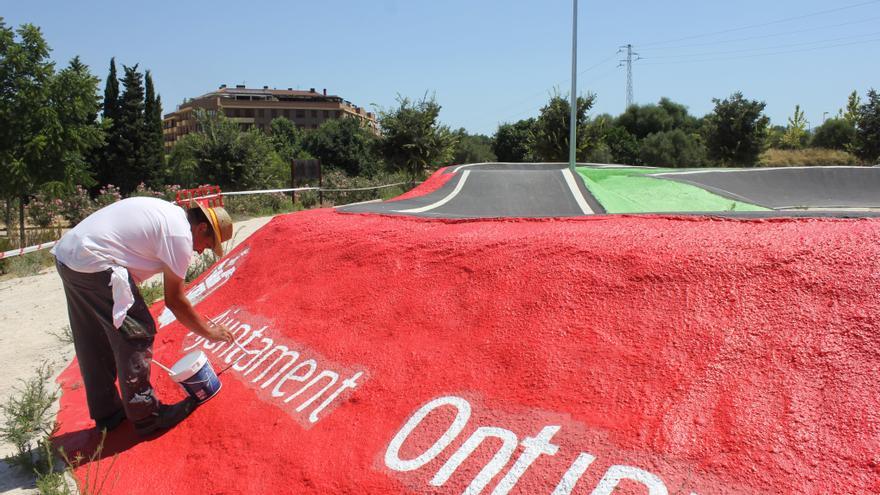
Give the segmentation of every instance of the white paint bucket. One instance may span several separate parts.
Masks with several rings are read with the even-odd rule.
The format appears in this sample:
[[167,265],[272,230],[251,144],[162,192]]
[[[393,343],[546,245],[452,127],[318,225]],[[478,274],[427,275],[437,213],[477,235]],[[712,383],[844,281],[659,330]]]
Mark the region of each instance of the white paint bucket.
[[218,393],[222,385],[205,353],[200,350],[195,350],[180,359],[171,369],[170,375],[173,380],[181,385],[187,393],[200,404],[205,402]]

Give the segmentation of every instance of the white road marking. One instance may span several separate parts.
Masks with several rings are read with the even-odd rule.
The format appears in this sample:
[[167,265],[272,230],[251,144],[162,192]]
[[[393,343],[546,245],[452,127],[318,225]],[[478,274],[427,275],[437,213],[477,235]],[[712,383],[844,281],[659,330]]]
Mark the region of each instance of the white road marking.
[[458,195],[470,174],[470,170],[465,170],[462,175],[458,183],[451,193],[442,199],[432,204],[422,207],[403,210],[394,210],[398,213],[421,213],[435,209],[440,207],[451,201],[454,197]]
[[590,208],[577,185],[576,181],[570,169],[566,168],[561,171],[570,190],[573,197],[584,214],[587,215],[594,214],[593,210]]

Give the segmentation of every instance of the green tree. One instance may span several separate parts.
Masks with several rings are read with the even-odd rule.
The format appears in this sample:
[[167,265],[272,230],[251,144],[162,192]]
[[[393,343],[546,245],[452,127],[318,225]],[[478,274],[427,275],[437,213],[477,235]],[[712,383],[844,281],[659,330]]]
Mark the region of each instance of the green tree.
[[802,149],[805,145],[805,141],[808,136],[807,131],[807,122],[803,112],[797,104],[793,116],[788,118],[788,126],[785,133],[782,138],[782,144],[784,148],[791,149]]
[[170,155],[169,160],[173,181],[187,187],[208,183],[218,185],[227,190],[241,190],[270,187],[280,187],[289,182],[290,167],[274,151],[270,137],[258,129],[242,131],[237,123],[218,113],[199,110],[195,113],[199,131],[187,134],[177,142]]
[[880,94],[872,88],[867,94],[867,101],[859,107],[856,123],[856,133],[853,148],[854,153],[861,159],[870,164],[880,164]]
[[158,187],[164,182],[165,166],[164,140],[162,118],[161,97],[155,93],[151,72],[147,70],[144,75],[145,83],[144,117],[145,133],[145,166],[148,172],[149,186]]
[[640,143],[640,160],[643,165],[669,167],[700,167],[706,165],[707,151],[699,136],[678,129],[651,134]]
[[704,119],[704,129],[709,157],[724,165],[740,165],[751,166],[756,164],[764,146],[769,120],[763,113],[766,103],[745,99],[740,91],[723,100],[713,99],[715,110]]
[[88,68],[76,58],[61,73],[55,74],[54,64],[48,59],[50,49],[37,26],[25,24],[14,31],[0,19],[0,193],[10,204],[12,199],[18,199],[20,235],[24,241],[24,209],[30,195],[40,190],[54,190],[70,189],[75,182],[89,183],[90,176],[84,156],[101,143],[101,133],[94,119],[98,109],[97,80],[88,73]]
[[476,163],[493,162],[497,159],[495,154],[492,150],[492,138],[484,135],[477,134],[471,135],[463,128],[458,129],[460,130],[455,131],[456,143],[453,153],[452,162],[456,164]]
[[858,92],[854,90],[849,96],[845,109],[841,109],[838,114],[840,119],[842,119],[854,128],[855,128],[859,116],[859,112],[861,104],[861,100]]
[[123,65],[124,75],[122,82],[124,88],[120,101],[119,113],[111,131],[118,147],[115,151],[114,163],[110,163],[112,170],[110,183],[118,186],[123,194],[127,194],[135,190],[138,184],[142,182],[153,184],[158,178],[159,172],[148,160],[148,135],[145,116],[145,93],[142,74],[137,70],[138,63],[131,67]]
[[377,171],[377,159],[374,154],[376,136],[356,118],[340,118],[325,121],[319,128],[305,134],[303,141],[303,147],[309,154],[321,160],[322,165],[339,168],[351,176],[370,175]]
[[111,58],[108,75],[105,82],[104,95],[102,110],[102,122],[107,133],[107,143],[99,153],[96,174],[96,183],[102,185],[117,182],[117,169],[121,156],[118,130],[120,102],[119,84],[115,62],[115,58]]
[[[541,110],[530,135],[529,144],[530,154],[539,161],[562,162],[569,162],[570,120],[571,107],[567,98],[556,93]],[[576,137],[577,141],[575,147],[577,160],[584,160],[589,151],[598,143],[587,138],[587,113],[593,105],[595,100],[595,94],[589,94],[577,98],[576,123],[577,130]]]
[[812,141],[812,145],[816,147],[848,151],[855,139],[856,131],[855,127],[842,118],[837,119],[828,119],[822,125],[815,129]]
[[527,162],[531,160],[529,153],[528,140],[535,122],[535,118],[530,118],[517,121],[514,123],[506,123],[499,126],[492,141],[492,150],[496,156],[497,160],[503,162]]
[[611,162],[621,164],[640,165],[640,145],[638,140],[622,126],[612,125],[607,128],[603,140],[608,147],[611,154]]
[[289,164],[293,159],[306,158],[314,158],[303,150],[303,145],[304,133],[290,119],[282,117],[277,117],[270,122],[270,140],[275,151],[284,162]]
[[438,120],[441,107],[434,98],[425,96],[416,102],[405,97],[397,96],[398,106],[390,110],[379,110],[379,123],[382,136],[377,145],[380,155],[384,158],[386,166],[391,171],[404,171],[414,179],[423,175],[426,168],[447,165],[452,156],[455,144],[455,137],[446,126],[440,124]]
[[104,129],[97,120],[97,115],[102,103],[98,92],[99,78],[90,73],[89,67],[81,62],[78,55],[53,78],[50,90],[49,108],[54,114],[51,119],[52,125],[48,127],[45,133],[48,145],[44,157],[43,169],[51,179],[46,181],[41,187],[57,196],[71,192],[76,184],[88,186],[93,183],[94,164],[86,161],[95,157],[96,153],[104,144],[105,136]]
[[640,140],[652,134],[675,129],[681,129],[689,132],[697,130],[697,119],[689,115],[686,106],[673,102],[667,98],[662,98],[657,105],[632,105],[617,119],[616,125],[623,127],[626,131]]
[[115,62],[115,57],[111,57],[108,75],[105,83],[104,96],[102,108],[103,119],[114,119],[118,117],[119,101],[119,86]]

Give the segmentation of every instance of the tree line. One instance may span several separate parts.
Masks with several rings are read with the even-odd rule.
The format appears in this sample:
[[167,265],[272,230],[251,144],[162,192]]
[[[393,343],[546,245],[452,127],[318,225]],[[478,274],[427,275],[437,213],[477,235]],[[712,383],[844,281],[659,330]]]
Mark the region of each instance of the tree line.
[[[751,166],[761,164],[762,154],[771,149],[786,150],[801,150],[808,148],[835,150],[848,154],[866,164],[880,163],[880,95],[871,88],[864,103],[856,92],[851,93],[845,108],[810,132],[801,109],[798,105],[786,126],[770,126],[770,119],[763,113],[767,103],[748,99],[738,92],[724,99],[714,99],[714,112],[699,118],[689,114],[686,106],[663,97],[657,104],[631,106],[617,118],[607,114],[589,117],[588,113],[597,98],[593,93],[577,99],[577,134],[576,153],[578,161],[666,167]],[[492,140],[492,149],[499,161],[568,161],[570,103],[565,95],[554,94],[536,117],[500,125]]]

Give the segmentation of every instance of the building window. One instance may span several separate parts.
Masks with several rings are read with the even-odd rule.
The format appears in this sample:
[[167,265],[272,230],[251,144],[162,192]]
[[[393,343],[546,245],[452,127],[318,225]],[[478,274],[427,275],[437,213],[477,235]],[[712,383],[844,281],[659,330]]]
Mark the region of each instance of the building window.
[[335,112],[335,118],[340,118],[342,114],[342,112],[338,110],[336,111]]
[[264,108],[263,110],[262,108],[257,110],[257,116],[261,118],[264,117]]
[[318,117],[318,113],[317,110],[311,110],[311,116],[312,118],[316,118]]
[[300,109],[296,110],[296,117],[299,118],[304,118],[305,116],[305,111]]
[[324,110],[323,112],[323,116],[325,119],[330,118],[330,112],[328,110]]
[[273,118],[273,119],[277,117],[277,111],[276,109],[272,109],[271,112],[271,118]]
[[244,117],[249,118],[253,118],[254,116],[254,109],[250,108],[248,109],[244,109]]
[[288,120],[291,116],[291,114],[290,109],[284,109],[283,111],[284,117],[288,118]]

